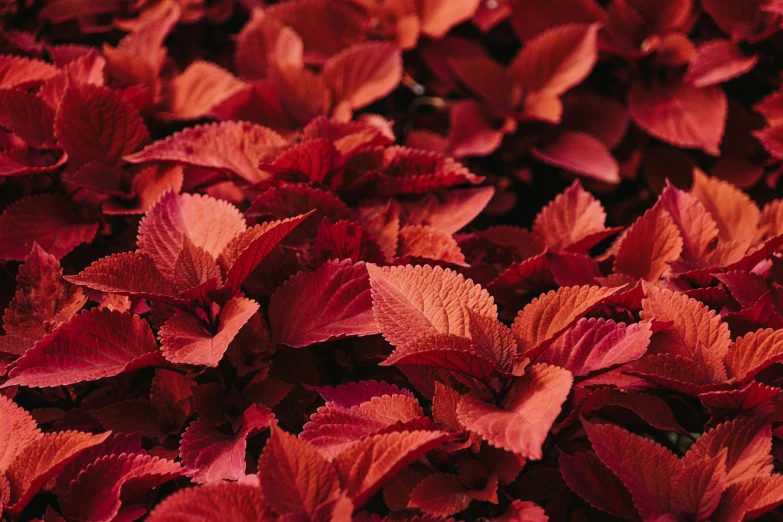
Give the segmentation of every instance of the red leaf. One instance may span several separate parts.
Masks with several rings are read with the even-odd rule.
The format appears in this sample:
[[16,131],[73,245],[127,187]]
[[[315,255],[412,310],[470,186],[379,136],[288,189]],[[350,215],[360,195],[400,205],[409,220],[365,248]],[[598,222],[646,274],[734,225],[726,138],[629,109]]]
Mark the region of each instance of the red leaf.
[[660,196],[659,203],[668,213],[679,230],[683,241],[682,256],[689,260],[705,258],[714,245],[714,241],[718,234],[718,226],[703,204],[692,194],[680,190],[668,183]]
[[36,341],[69,320],[80,310],[87,300],[80,288],[77,288],[62,280],[62,270],[56,258],[48,254],[36,244],[26,258],[17,275],[17,290],[3,316],[3,327],[6,334],[19,336]]
[[51,147],[54,143],[54,112],[40,97],[21,90],[0,89],[0,125],[14,133],[24,140],[28,145],[36,147]]
[[280,221],[265,223],[248,229],[231,240],[222,253],[218,261],[226,274],[223,288],[231,294],[237,293],[244,281],[270,252],[296,227],[312,214],[312,211],[301,215]]
[[450,334],[463,337],[469,336],[469,310],[477,314],[497,318],[497,310],[493,300],[486,291],[453,270],[427,266],[386,267],[382,268],[370,265],[369,270],[375,319],[385,339],[395,346],[400,347],[426,335],[441,334]]
[[444,262],[461,266],[468,266],[464,256],[455,239],[450,235],[438,229],[427,226],[418,226],[409,225],[400,229],[398,250],[399,256],[403,258],[410,257]]
[[616,161],[606,146],[597,138],[584,132],[574,130],[570,130],[562,133],[552,142],[542,147],[532,149],[532,155],[539,160],[548,164],[606,183],[616,184],[620,182],[619,169]]
[[730,376],[742,382],[753,377],[766,368],[775,363],[783,360],[783,332],[770,329],[765,329],[750,333],[735,340],[731,345],[725,358],[726,367]]
[[714,458],[720,455],[722,451],[728,450],[725,463],[727,473],[725,478],[727,486],[759,476],[765,476],[771,474],[773,458],[770,454],[772,447],[772,432],[770,424],[766,419],[761,418],[739,419],[721,424],[715,428],[704,433],[686,454],[683,462],[687,465],[696,465],[705,459]]
[[98,522],[109,522],[126,512],[140,507],[134,503],[141,503],[143,493],[175,478],[181,475],[181,466],[172,461],[146,455],[132,455],[122,454],[102,457],[86,467],[70,485],[66,494],[60,498],[60,507],[65,515],[74,520],[88,520]]
[[621,369],[623,373],[640,377],[652,383],[687,394],[696,396],[703,392],[705,386],[714,383],[714,381],[703,366],[692,359],[683,356],[665,353],[656,355],[649,355],[631,363]]
[[443,38],[452,27],[471,18],[480,3],[480,0],[467,0],[463,2],[454,3],[447,0],[428,0],[419,3],[419,15],[422,33],[437,39]]
[[175,289],[172,282],[168,281],[160,272],[151,256],[145,253],[133,252],[126,252],[105,257],[94,262],[77,275],[64,277],[71,283],[108,293],[116,293],[124,295],[137,295],[154,299],[172,300],[176,302]]
[[626,232],[621,241],[615,256],[614,271],[620,273],[653,282],[658,281],[667,270],[669,264],[679,258],[683,247],[683,241],[671,216],[661,207],[655,206],[638,219]]
[[186,237],[195,246],[205,251],[213,258],[217,258],[231,241],[246,229],[245,221],[238,209],[227,202],[202,195],[180,194],[170,190],[160,198],[141,221],[138,231],[138,243],[139,251],[150,255],[161,274],[171,280],[175,280],[177,260],[184,247],[183,243]]
[[228,347],[239,331],[259,309],[258,303],[246,298],[236,297],[231,299],[221,308],[216,333],[211,332],[195,316],[188,314],[175,315],[166,321],[159,330],[159,335],[162,355],[170,362],[181,364],[203,365],[216,368]]
[[563,478],[570,488],[593,507],[622,518],[634,520],[638,519],[638,513],[635,507],[629,491],[623,484],[601,461],[594,452],[576,453],[572,456],[564,453],[559,457],[559,468]]
[[310,445],[272,426],[272,434],[259,460],[260,478],[261,488],[270,507],[281,516],[304,517],[310,520],[315,520],[315,514],[321,506],[338,498],[341,489],[338,474],[333,466],[329,463]]
[[486,156],[496,151],[503,141],[504,133],[497,120],[490,115],[483,106],[477,102],[472,100],[454,102],[450,111],[450,123],[447,146],[451,154],[457,158],[472,156]]
[[773,475],[754,478],[731,486],[726,490],[721,498],[721,502],[712,517],[717,522],[739,522],[755,519],[767,512],[776,508],[783,503],[783,478],[779,475]]
[[406,431],[371,436],[351,444],[335,458],[334,463],[342,485],[357,508],[362,506],[387,480],[402,469],[442,443],[450,439],[450,435],[436,431]]
[[138,316],[102,309],[92,309],[81,313],[39,342],[16,362],[16,366],[9,374],[10,379],[3,386],[18,385],[34,387],[50,387],[100,379],[113,376],[154,363],[159,358],[157,345],[149,325]]
[[125,160],[131,163],[142,163],[152,161],[172,161],[184,164],[230,171],[252,183],[265,180],[268,175],[256,167],[262,162],[266,162],[277,154],[287,143],[280,135],[268,128],[246,122],[235,122],[231,121],[192,127],[149,145],[139,152],[126,156]]
[[385,42],[369,42],[352,46],[327,60],[323,68],[323,77],[333,94],[333,105],[337,105],[346,104],[349,109],[359,109],[385,96],[395,89],[402,79],[402,59],[401,52],[394,44]]
[[236,68],[242,78],[247,79],[258,79],[266,77],[270,67],[279,63],[299,67],[303,67],[303,44],[301,39],[295,31],[269,16],[263,10],[257,9],[252,12],[250,19],[237,36],[236,49],[234,57]]
[[35,87],[57,75],[59,71],[52,65],[39,60],[25,58],[20,56],[0,55],[0,89],[6,89],[14,87],[25,88]]
[[617,292],[618,288],[605,288],[594,286],[584,286],[580,287],[563,287],[556,291],[551,291],[535,299],[517,314],[512,329],[519,345],[520,352],[534,358],[564,331],[606,298]]
[[694,183],[692,191],[692,195],[701,202],[716,222],[718,227],[720,240],[749,240],[755,236],[756,230],[760,217],[760,211],[754,202],[743,192],[731,184],[713,177],[708,177],[697,168],[694,172]]
[[470,395],[466,395],[462,397],[457,408],[457,414],[460,421],[467,429],[476,433],[493,446],[507,450],[532,460],[542,459],[542,447],[549,431],[571,389],[573,379],[571,373],[558,367],[537,364],[528,368],[524,376],[516,379],[499,407],[482,401]]
[[436,473],[419,482],[411,493],[408,507],[421,509],[424,513],[439,517],[447,517],[458,513],[466,509],[472,500],[472,496],[462,483],[457,475],[445,473]]
[[650,323],[641,323],[628,325],[602,319],[587,319],[583,318],[561,336],[535,360],[565,368],[577,376],[585,376],[592,372],[628,362],[639,358],[646,352],[651,333]]
[[78,245],[92,241],[98,229],[98,224],[78,214],[72,203],[66,196],[59,194],[43,194],[19,200],[7,207],[0,218],[0,258],[12,260],[22,261],[36,243],[55,258],[60,259],[70,252]]
[[491,519],[491,522],[548,522],[549,520],[542,508],[531,502],[514,500],[502,516]]
[[679,147],[700,149],[713,156],[717,157],[726,122],[727,104],[725,93],[717,85],[700,88],[684,85],[669,87],[660,86],[649,88],[640,83],[632,85],[628,100],[631,115],[636,124],[656,138]]
[[764,33],[776,20],[772,13],[764,12],[761,1],[757,0],[746,1],[734,0],[705,0],[702,7],[713,19],[717,25],[735,41],[745,40]]
[[416,399],[409,395],[401,394],[385,394],[370,398],[357,405],[345,407],[332,403],[320,408],[310,417],[310,421],[304,425],[300,438],[312,445],[327,459],[332,459],[342,452],[352,443],[370,435],[395,431],[407,431],[432,427],[431,421],[426,418]]
[[322,183],[331,174],[343,166],[343,157],[337,150],[332,142],[326,138],[317,138],[312,140],[305,141],[287,150],[268,165],[264,165],[263,168],[276,173],[301,175],[316,183]]
[[428,194],[416,201],[405,202],[401,205],[405,213],[406,222],[410,225],[426,225],[442,231],[447,234],[453,234],[461,230],[477,217],[485,208],[492,198],[495,192],[493,187],[482,187],[478,188],[457,189],[442,193]]
[[137,110],[117,92],[107,88],[88,84],[78,84],[71,82],[64,95],[57,111],[55,122],[55,133],[59,143],[68,154],[69,164],[79,166],[91,161],[96,161],[110,165],[118,165],[123,157],[137,150],[149,141],[149,133]]
[[509,67],[509,73],[517,79],[526,91],[525,104],[525,112],[548,121],[559,122],[562,114],[562,105],[558,97],[582,81],[590,72],[598,59],[597,40],[599,25],[568,24],[549,29],[526,42],[525,46]]
[[147,520],[153,522],[270,522],[277,519],[269,511],[265,500],[259,488],[255,486],[232,483],[222,483],[193,488],[183,489],[165,499],[153,511]]
[[26,411],[4,396],[0,396],[0,414],[4,420],[0,427],[0,472],[5,472],[17,456],[29,445],[42,436],[36,422]]
[[692,516],[697,520],[707,520],[717,507],[726,486],[726,449],[714,457],[694,461],[686,459],[683,462],[683,468],[681,472],[675,479],[681,487],[673,489],[672,500],[673,509]]
[[726,40],[713,40],[699,46],[696,53],[691,60],[683,81],[696,87],[704,87],[724,82],[749,72],[756,64],[759,59],[755,56],[745,56],[732,41]]
[[[564,250],[584,241],[588,238],[605,230],[606,213],[600,203],[589,193],[585,191],[577,179],[564,193],[559,195],[538,213],[532,230],[542,236],[550,249],[556,251]],[[585,244],[584,249],[589,249],[593,244]]]
[[269,308],[270,323],[277,342],[297,348],[345,336],[363,336],[379,333],[373,317],[369,280],[365,264],[361,262],[354,264],[347,260],[342,262],[330,261],[312,272],[300,272],[280,287],[272,297]]
[[168,111],[166,115],[174,119],[183,120],[192,120],[211,115],[211,111],[219,105],[239,92],[250,88],[248,84],[240,80],[224,69],[210,62],[200,61],[194,61],[184,71],[169,82],[166,94]]
[[98,435],[74,431],[48,433],[37,439],[25,447],[11,464],[6,472],[6,476],[11,486],[11,499],[12,505],[8,508],[9,512],[18,516],[33,497],[42,487],[70,462],[78,457],[80,453],[103,442],[109,437],[110,433],[106,433]]
[[404,395],[413,398],[413,394],[409,391],[405,389],[401,389],[396,385],[375,381],[362,381],[344,384],[334,387],[327,386],[315,387],[311,388],[315,391],[326,401],[345,408],[350,408],[370,400],[374,397],[380,397],[384,395]]
[[182,435],[179,452],[185,470],[195,483],[210,483],[225,480],[240,480],[245,476],[247,439],[254,432],[270,425],[275,418],[270,409],[258,404],[249,407],[243,415],[243,427],[236,433],[227,434],[211,425],[209,421],[201,418],[191,422]]
[[672,478],[678,475],[683,467],[677,456],[655,442],[631,433],[617,426],[592,424],[584,422],[585,429],[595,451],[601,462],[611,470],[623,483],[632,495],[634,504],[644,519],[671,513],[673,487]]

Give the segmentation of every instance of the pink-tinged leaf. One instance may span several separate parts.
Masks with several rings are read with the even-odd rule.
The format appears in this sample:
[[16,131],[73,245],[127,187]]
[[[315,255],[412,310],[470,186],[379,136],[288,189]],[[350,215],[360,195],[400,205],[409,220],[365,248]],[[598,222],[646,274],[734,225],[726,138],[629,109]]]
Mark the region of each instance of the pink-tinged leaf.
[[463,2],[454,3],[447,0],[425,0],[419,3],[419,16],[422,33],[436,39],[443,38],[452,27],[471,18],[480,4],[480,0],[467,0]]
[[683,356],[665,353],[654,355],[648,355],[621,368],[622,373],[639,377],[659,386],[672,389],[689,395],[696,396],[703,392],[705,386],[714,383],[714,380],[703,365],[689,358]]
[[567,24],[547,30],[528,41],[523,49],[509,67],[509,72],[522,86],[526,90],[525,112],[548,121],[559,122],[562,114],[562,105],[558,97],[585,79],[597,61],[598,56],[597,41],[599,25]]
[[[577,180],[566,190],[540,211],[535,220],[533,230],[545,240],[548,247],[554,251],[564,250],[606,229],[605,228],[606,213],[600,202],[593,197],[589,192],[585,191]],[[585,250],[594,245],[585,245]]]
[[323,69],[323,77],[333,94],[333,104],[347,104],[350,109],[359,109],[387,95],[397,87],[402,77],[402,53],[394,44],[385,42],[369,42],[352,46],[327,60]]
[[36,387],[51,387],[110,377],[154,363],[159,359],[157,346],[149,324],[138,316],[104,309],[92,309],[75,316],[68,322],[39,342],[16,362],[16,366],[9,374],[10,379],[3,386],[18,385]]
[[716,456],[693,461],[686,458],[683,462],[683,468],[679,475],[672,477],[679,487],[675,488],[672,493],[672,506],[674,510],[691,516],[696,520],[707,520],[717,507],[726,486],[726,458],[727,450],[724,449]]
[[247,122],[230,121],[192,127],[149,145],[139,152],[126,156],[125,160],[131,163],[142,163],[152,161],[172,161],[185,164],[229,171],[252,183],[264,180],[269,176],[256,166],[271,159],[288,143],[285,139],[270,129]]
[[741,522],[755,519],[783,504],[783,477],[779,475],[757,477],[731,486],[725,491],[717,508],[712,518],[715,522]]
[[218,482],[222,480],[239,480],[245,477],[247,438],[259,430],[268,427],[274,420],[274,414],[265,406],[258,404],[249,407],[243,414],[243,424],[237,433],[227,433],[216,428],[207,419],[197,419],[188,426],[181,437],[179,453],[186,472],[194,482],[201,483]]
[[60,72],[53,66],[43,61],[16,56],[8,55],[0,55],[0,89],[6,89],[15,87],[24,88],[30,88],[42,84],[43,82],[56,76]]
[[559,457],[559,468],[564,480],[571,489],[592,506],[596,508],[621,518],[634,520],[638,519],[638,513],[633,503],[630,493],[617,476],[610,471],[593,452],[576,453],[572,456],[564,453]]
[[531,502],[527,501],[514,500],[509,506],[504,514],[499,517],[490,519],[491,522],[548,522],[549,518],[545,513],[544,509]]
[[384,432],[399,431],[408,431],[418,429],[429,429],[433,427],[432,422],[426,418],[416,399],[408,395],[393,394],[373,397],[362,403],[349,408],[330,403],[323,407],[318,408],[317,412],[310,417],[310,421],[304,425],[300,438],[315,447],[326,459],[332,459],[354,442],[368,436]]
[[217,331],[214,333],[195,316],[188,314],[175,315],[166,321],[161,327],[159,333],[162,354],[170,362],[181,364],[203,365],[216,368],[228,347],[239,331],[259,309],[259,305],[255,301],[241,297],[232,298],[221,308],[218,320]]
[[183,248],[183,241],[187,238],[197,247],[203,250],[216,259],[234,237],[245,231],[246,227],[245,221],[238,209],[225,201],[198,194],[179,194],[170,190],[150,209],[140,223],[138,231],[138,246],[140,251],[150,255],[161,273],[170,280],[175,280],[177,259]]
[[231,294],[237,293],[244,281],[263,260],[288,234],[312,214],[312,211],[301,215],[280,221],[266,223],[252,227],[235,237],[226,247],[218,260],[220,265],[226,271],[224,288]]
[[17,276],[17,290],[3,316],[3,328],[8,335],[14,335],[37,341],[68,320],[80,310],[87,300],[80,288],[63,281],[60,264],[55,257],[48,254],[36,244],[19,269]]
[[769,287],[763,277],[755,273],[746,271],[732,271],[722,274],[714,274],[714,277],[726,285],[732,296],[743,308],[747,308],[751,307],[755,304],[769,291]]
[[754,237],[760,217],[760,212],[757,206],[749,196],[730,183],[708,176],[696,168],[694,172],[694,183],[692,191],[692,195],[701,202],[716,222],[718,227],[720,240],[748,240]]
[[598,263],[596,260],[585,254],[573,252],[550,252],[545,254],[553,280],[560,286],[574,286],[593,285],[602,274]]
[[606,183],[615,184],[621,182],[618,164],[606,146],[597,138],[587,133],[574,130],[569,130],[562,133],[552,142],[544,146],[532,150],[533,156],[542,162]]
[[730,335],[728,327],[715,312],[702,303],[685,295],[645,284],[647,296],[642,302],[641,318],[668,325],[656,334],[652,341],[650,350],[656,352],[666,352],[691,358],[697,357],[700,343],[702,354],[708,362],[708,375],[717,381],[725,379],[725,373],[722,362],[728,351],[730,343]]
[[461,230],[477,217],[493,197],[495,191],[493,187],[479,187],[481,188],[457,189],[442,193],[428,194],[416,201],[406,202],[402,204],[406,219],[406,223],[410,225],[426,225],[440,230],[448,234],[453,234]]
[[411,225],[400,228],[399,235],[398,255],[402,258],[412,257],[444,262],[460,266],[468,266],[456,240],[450,235],[438,229],[428,226]]
[[513,324],[512,329],[517,340],[520,352],[524,354],[531,354],[535,357],[559,335],[598,304],[608,297],[617,292],[618,288],[608,288],[593,286],[582,286],[580,287],[563,287],[556,291],[551,291],[535,299],[522,310],[518,314]]
[[35,243],[57,259],[62,258],[80,244],[92,241],[98,229],[98,224],[79,214],[73,204],[66,196],[59,194],[41,194],[20,200],[7,207],[0,218],[0,258],[21,261],[28,255]]
[[436,334],[427,336],[421,336],[417,339],[406,343],[397,348],[380,366],[401,365],[414,365],[431,367],[458,373],[487,382],[498,368],[495,361],[477,352],[474,348],[470,339],[453,335]]
[[734,416],[745,413],[751,413],[761,417],[767,416],[773,412],[779,396],[781,392],[779,388],[768,386],[752,380],[743,387],[738,389],[724,391],[720,390],[702,393],[698,398],[711,414],[713,420],[725,417]]
[[686,454],[683,462],[687,464],[694,464],[704,459],[717,457],[723,451],[728,450],[725,462],[727,486],[759,476],[769,475],[772,470],[773,457],[770,453],[772,446],[772,432],[770,423],[767,419],[759,418],[738,418],[733,421],[724,423],[704,433]]
[[746,40],[765,33],[777,20],[773,13],[764,11],[762,6],[766,3],[759,0],[744,1],[740,0],[706,0],[702,2],[704,10],[710,15],[717,25],[735,41]]
[[167,110],[166,115],[174,119],[183,120],[191,120],[210,115],[213,109],[239,92],[250,88],[249,84],[240,80],[224,69],[210,62],[200,61],[194,61],[184,71],[169,82],[166,91]]
[[333,403],[338,406],[346,408],[350,408],[368,401],[374,397],[380,397],[384,395],[404,395],[412,398],[413,394],[409,391],[404,389],[400,389],[397,385],[391,384],[381,381],[363,381],[359,382],[353,382],[333,387],[328,386],[312,387],[323,399],[329,403]]
[[18,516],[38,491],[61,470],[84,451],[103,442],[109,437],[111,433],[105,433],[97,435],[74,431],[48,433],[32,442],[23,449],[9,467],[6,474],[11,487],[11,504],[7,511]]
[[336,469],[329,463],[309,444],[273,426],[272,433],[259,460],[259,464],[261,489],[268,504],[275,512],[283,516],[296,517],[305,517],[310,520],[315,520],[314,516],[321,506],[336,499],[340,494],[340,481]]
[[71,484],[68,490],[60,500],[61,511],[70,519],[100,522],[109,522],[131,509],[139,507],[143,500],[143,493],[182,475],[181,465],[172,461],[146,455],[132,455],[122,454],[106,456],[97,460],[85,468]]
[[465,510],[473,499],[471,493],[462,483],[457,475],[446,473],[436,473],[419,482],[410,494],[410,500],[407,507],[420,509],[426,514],[441,517],[447,517]]
[[109,200],[104,202],[103,209],[104,214],[113,215],[127,215],[142,214],[149,210],[165,193],[171,190],[178,193],[182,190],[184,179],[184,171],[182,165],[159,165],[143,168],[132,180],[132,192],[135,197],[132,201],[118,200]]
[[596,454],[604,465],[610,469],[623,483],[630,492],[636,507],[643,518],[660,516],[671,512],[673,487],[672,478],[682,470],[682,464],[675,454],[658,444],[650,440],[631,433],[617,426],[584,423],[585,429]]
[[469,331],[473,349],[475,353],[492,361],[500,371],[510,374],[515,372],[515,364],[521,361],[516,340],[511,329],[493,317],[479,315],[472,311],[469,311],[470,326]]
[[465,280],[462,275],[449,269],[428,266],[380,267],[368,265],[371,283],[374,315],[378,326],[385,339],[397,347],[401,347],[423,336],[437,334],[450,334],[463,337],[469,336],[469,310],[479,315],[497,318],[497,309],[490,295],[470,280]]
[[96,161],[110,165],[118,165],[124,156],[137,150],[149,141],[149,134],[139,113],[131,103],[123,99],[119,93],[108,88],[87,84],[70,83],[58,108],[55,120],[55,132],[58,142],[68,154],[69,164],[79,166],[91,161]]
[[175,290],[173,283],[167,280],[160,272],[151,256],[145,253],[133,252],[126,252],[105,257],[94,262],[77,275],[64,277],[71,283],[107,293],[115,293],[123,295],[137,295],[154,299],[174,300]]
[[756,64],[759,59],[755,56],[745,56],[734,43],[728,40],[714,40],[701,45],[691,60],[683,81],[696,87],[704,87],[724,82],[749,72]]
[[258,79],[265,78],[268,74],[270,67],[280,63],[287,65],[299,67],[303,67],[303,44],[301,38],[289,27],[284,26],[281,22],[265,14],[262,9],[252,11],[250,19],[237,36],[236,49],[234,57],[236,68],[242,78],[247,79]]
[[486,156],[498,149],[503,141],[504,133],[498,121],[479,103],[473,100],[455,102],[452,106],[450,112],[450,124],[447,145],[449,151],[454,157],[459,158],[473,156]]
[[770,329],[765,329],[750,333],[735,340],[731,345],[725,358],[726,367],[730,376],[742,382],[746,381],[773,364],[783,360],[783,332]]
[[683,248],[683,240],[675,223],[667,211],[659,206],[655,206],[638,219],[626,232],[615,255],[614,271],[634,277],[654,282],[659,280],[669,267],[669,263],[679,258]]
[[212,255],[202,248],[195,246],[189,238],[185,235],[182,249],[177,256],[173,269],[174,284],[180,292],[180,296],[190,296],[198,292],[200,288],[213,288],[219,285],[222,280],[220,269]]
[[379,333],[373,315],[369,279],[365,263],[361,262],[356,264],[346,261],[329,261],[313,272],[300,272],[280,287],[272,297],[269,308],[269,318],[271,327],[277,342],[297,348],[345,336],[363,336]]
[[65,164],[67,160],[67,154],[61,151],[48,151],[30,148],[20,145],[1,151],[0,152],[0,176],[4,177],[19,176],[23,176],[48,172],[56,169]]
[[633,413],[645,422],[656,429],[681,433],[686,433],[678,424],[671,409],[664,400],[652,395],[631,392],[627,393],[616,388],[606,387],[600,387],[591,392],[572,409],[567,419],[557,426],[556,433],[567,427],[579,422],[580,417],[586,417],[607,407],[613,410],[615,407],[624,409]]
[[354,8],[353,4],[334,3],[324,0],[298,0],[280,3],[265,8],[265,13],[293,29],[302,39],[304,46],[304,59],[306,63],[319,64],[346,48],[365,39],[364,19],[360,10]]
[[315,183],[322,183],[330,175],[342,167],[343,157],[337,150],[332,141],[326,138],[319,138],[305,141],[287,150],[268,165],[262,166],[265,170],[282,174],[303,176]]
[[436,431],[407,431],[375,435],[353,443],[338,455],[333,462],[343,487],[353,501],[356,508],[360,507],[387,481],[395,474],[430,451],[451,438],[449,434]]
[[659,203],[668,213],[679,230],[683,241],[682,256],[688,260],[704,258],[713,246],[715,239],[718,235],[718,225],[702,203],[691,194],[678,189],[668,182],[660,197]]
[[545,363],[562,367],[569,370],[576,376],[585,376],[589,373],[638,359],[646,352],[652,333],[650,323],[642,323],[627,325],[609,320],[583,318],[550,345],[536,360]]
[[342,220],[333,224],[325,216],[313,244],[313,259],[331,259],[336,260],[349,259],[355,263],[361,261],[383,263],[385,259],[375,239],[361,226],[348,220]]
[[17,456],[30,444],[42,436],[37,424],[27,411],[18,406],[10,399],[4,396],[0,396],[0,416],[3,420],[0,424],[0,472],[5,472]]
[[628,100],[631,115],[636,124],[656,138],[679,147],[700,149],[713,156],[717,157],[726,122],[727,104],[725,93],[719,86],[710,86],[701,88],[685,85],[678,85],[671,87],[660,86],[649,88],[640,83],[632,85]]
[[21,90],[0,89],[0,126],[14,133],[24,140],[28,145],[36,147],[52,146],[54,142],[54,112],[40,97]]
[[463,396],[458,405],[457,410],[458,419],[467,429],[477,434],[493,446],[507,450],[532,460],[542,459],[542,447],[551,427],[570,391],[573,380],[571,373],[564,369],[544,364],[537,364],[527,368],[524,376],[516,379],[500,406],[486,403],[470,395]]
[[269,511],[267,503],[258,487],[244,484],[228,483],[220,483],[194,488],[183,489],[163,500],[153,511],[147,520],[151,522],[271,522],[277,518]]

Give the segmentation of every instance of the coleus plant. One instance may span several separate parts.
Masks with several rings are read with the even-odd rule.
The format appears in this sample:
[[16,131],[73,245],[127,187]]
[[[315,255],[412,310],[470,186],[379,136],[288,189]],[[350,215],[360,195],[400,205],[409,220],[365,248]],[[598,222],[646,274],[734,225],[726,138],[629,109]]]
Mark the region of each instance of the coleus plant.
[[0,301],[3,307],[0,366],[0,517],[6,520],[95,521],[423,520],[558,521],[580,520],[733,521],[778,517],[783,502],[780,364],[783,358],[783,200],[775,199],[780,175],[780,67],[775,53],[783,8],[775,1],[612,0],[412,1],[317,0],[123,3],[56,1],[3,4],[0,37]]

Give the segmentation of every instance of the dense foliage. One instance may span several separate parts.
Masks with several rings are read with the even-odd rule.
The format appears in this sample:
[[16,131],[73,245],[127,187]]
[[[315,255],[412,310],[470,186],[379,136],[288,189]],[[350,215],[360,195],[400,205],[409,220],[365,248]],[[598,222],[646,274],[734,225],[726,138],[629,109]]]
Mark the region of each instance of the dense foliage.
[[33,0],[0,2],[0,307],[0,516],[9,521],[298,522],[481,520],[494,522],[779,520],[783,492],[783,221],[783,199],[776,199],[783,157],[783,1],[764,0],[286,0],[265,5],[259,0]]

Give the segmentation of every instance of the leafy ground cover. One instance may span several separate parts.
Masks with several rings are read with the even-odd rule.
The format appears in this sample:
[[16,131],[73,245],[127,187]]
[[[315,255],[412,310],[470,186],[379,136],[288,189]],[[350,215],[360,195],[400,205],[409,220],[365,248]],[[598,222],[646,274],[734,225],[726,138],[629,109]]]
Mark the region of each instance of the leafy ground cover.
[[0,516],[9,521],[293,522],[470,521],[513,522],[616,520],[669,522],[779,520],[783,494],[783,200],[778,199],[783,152],[782,3],[776,0],[287,0],[265,4],[257,0],[32,0],[0,3],[0,306]]

